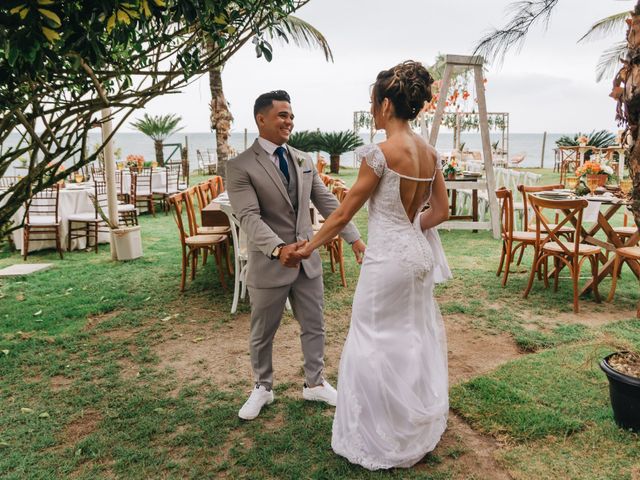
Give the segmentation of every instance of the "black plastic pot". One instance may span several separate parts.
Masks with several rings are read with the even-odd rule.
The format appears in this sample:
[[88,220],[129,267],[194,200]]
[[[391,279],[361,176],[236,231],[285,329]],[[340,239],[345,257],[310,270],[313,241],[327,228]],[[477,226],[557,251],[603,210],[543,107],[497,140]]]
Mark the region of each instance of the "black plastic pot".
[[600,366],[606,375],[609,381],[610,398],[615,420],[620,427],[636,431],[640,431],[640,378],[632,377],[621,373],[615,370],[609,365],[608,360],[613,356],[619,353],[627,353],[625,352],[615,352],[605,357],[600,363]]

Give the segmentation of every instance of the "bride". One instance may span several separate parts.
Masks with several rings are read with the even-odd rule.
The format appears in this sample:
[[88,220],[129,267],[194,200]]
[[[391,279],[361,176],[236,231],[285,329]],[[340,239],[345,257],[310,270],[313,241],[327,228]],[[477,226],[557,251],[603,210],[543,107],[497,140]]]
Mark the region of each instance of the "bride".
[[299,252],[305,256],[332,239],[369,199],[368,244],[353,302],[351,324],[339,365],[338,396],[332,435],[332,447],[335,452],[370,470],[412,466],[434,449],[446,427],[448,411],[448,381],[446,339],[441,315],[433,296],[434,283],[450,275],[435,226],[448,219],[448,200],[438,153],[410,128],[409,121],[415,119],[425,102],[431,100],[432,77],[420,63],[408,61],[379,73],[371,93],[372,112],[376,128],[386,130],[387,141],[362,147],[355,152],[362,161],[357,180],[338,209],[326,220],[321,230]]

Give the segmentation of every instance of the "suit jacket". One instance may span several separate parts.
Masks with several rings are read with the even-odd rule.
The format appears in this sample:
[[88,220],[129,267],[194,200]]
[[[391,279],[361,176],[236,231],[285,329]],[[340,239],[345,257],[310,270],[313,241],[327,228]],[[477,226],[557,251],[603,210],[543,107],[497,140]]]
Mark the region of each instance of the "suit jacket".
[[[227,163],[227,190],[232,207],[248,240],[248,260],[247,285],[254,288],[274,288],[294,283],[299,273],[299,268],[283,267],[278,260],[269,258],[274,249],[282,243],[289,244],[301,240],[311,240],[313,233],[310,212],[310,199],[324,217],[328,217],[339,204],[336,198],[325,186],[318,174],[309,155],[288,146],[288,151],[295,169],[294,173],[297,179],[298,211],[296,215],[277,167],[256,140],[252,146]],[[312,278],[322,275],[322,266],[319,254],[316,250],[309,258],[301,262],[307,277]],[[351,222],[340,234],[347,242],[352,243],[360,238],[358,230]]]

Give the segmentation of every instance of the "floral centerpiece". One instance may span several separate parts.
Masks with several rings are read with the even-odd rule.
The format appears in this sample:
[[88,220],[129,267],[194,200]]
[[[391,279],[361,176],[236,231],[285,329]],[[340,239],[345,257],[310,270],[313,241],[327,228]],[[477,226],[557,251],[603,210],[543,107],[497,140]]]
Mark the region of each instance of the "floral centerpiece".
[[613,176],[614,172],[610,166],[603,164],[591,161],[587,161],[582,165],[577,168],[575,172],[577,177],[581,177],[598,176],[598,186],[604,186],[607,182]]
[[461,170],[456,159],[452,158],[445,164],[443,169],[443,173],[447,179],[454,179],[457,174],[461,173]]
[[140,170],[143,168],[144,162],[144,157],[141,155],[128,155],[126,158],[126,162],[128,167],[131,168],[136,168]]
[[589,139],[587,136],[583,135],[579,137],[578,136],[577,141],[580,146],[586,146],[589,140]]

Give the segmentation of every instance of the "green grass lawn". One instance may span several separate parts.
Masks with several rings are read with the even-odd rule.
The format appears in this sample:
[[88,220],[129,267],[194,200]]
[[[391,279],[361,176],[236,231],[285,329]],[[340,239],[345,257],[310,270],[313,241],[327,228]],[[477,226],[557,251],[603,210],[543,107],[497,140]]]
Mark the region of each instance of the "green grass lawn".
[[[300,401],[296,380],[276,384],[277,401],[254,422],[242,422],[236,417],[251,381],[245,373],[232,373],[230,381],[217,380],[224,372],[186,378],[183,371],[162,368],[175,354],[170,346],[184,337],[195,350],[205,342],[239,331],[249,312],[248,302],[241,303],[238,315],[230,315],[231,295],[221,288],[213,261],[202,267],[183,295],[179,293],[180,249],[173,217],[160,214],[155,218],[142,215],[144,258],[128,263],[112,263],[107,245],[98,252],[68,252],[61,261],[52,250],[29,255],[28,262],[52,262],[53,268],[31,276],[0,280],[0,477],[11,479],[38,478],[167,478],[328,479],[401,478],[432,479],[492,477],[460,467],[468,451],[464,438],[450,440],[410,471],[368,472],[334,455],[330,448],[332,408]],[[596,366],[602,355],[621,347],[640,348],[640,322],[634,317],[639,285],[627,269],[622,273],[614,304],[596,303],[589,297],[581,299],[582,314],[573,316],[568,278],[562,280],[556,294],[537,281],[529,298],[522,299],[530,256],[503,289],[495,274],[500,244],[486,232],[443,231],[441,235],[455,278],[436,289],[446,325],[455,323],[484,338],[507,338],[522,354],[495,369],[451,386],[451,409],[479,433],[499,440],[493,454],[499,467],[515,478],[635,479],[640,475],[640,442],[637,435],[620,430],[613,423],[605,377]],[[344,290],[325,259],[325,304],[331,364],[335,365],[345,333],[359,269],[350,252],[345,253],[348,287]],[[15,252],[0,252],[0,267],[22,261]],[[354,220],[366,235],[366,214],[363,209]],[[343,169],[341,176],[349,184],[355,180],[356,170]],[[288,314],[281,330],[296,327]],[[242,342],[234,357],[247,357]],[[610,281],[603,282],[603,291],[606,295]],[[280,332],[276,342],[287,340]]]

